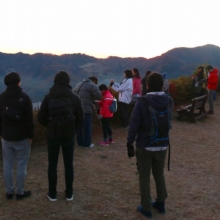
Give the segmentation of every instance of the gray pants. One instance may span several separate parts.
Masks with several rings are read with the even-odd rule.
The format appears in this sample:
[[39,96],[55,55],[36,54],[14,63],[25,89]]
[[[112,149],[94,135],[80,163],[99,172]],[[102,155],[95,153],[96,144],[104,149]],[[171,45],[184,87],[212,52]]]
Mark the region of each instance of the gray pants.
[[2,151],[3,157],[4,175],[4,179],[6,191],[7,194],[14,194],[13,175],[14,162],[16,161],[17,168],[16,173],[16,193],[21,195],[22,194],[23,194],[25,182],[26,170],[27,165],[30,153],[31,145],[28,138],[21,141],[7,141],[3,139],[2,140]]
[[149,151],[137,147],[136,150],[137,166],[139,173],[139,185],[141,200],[141,204],[145,211],[150,211],[151,209],[151,204],[150,183],[150,179],[151,169],[153,174],[156,185],[156,190],[157,196],[156,201],[161,203],[164,202],[167,197],[166,185],[165,181],[164,172],[165,161],[167,150],[159,151]]
[[215,90],[210,90],[209,88],[208,93],[208,100],[210,108],[210,110],[214,112],[214,96]]

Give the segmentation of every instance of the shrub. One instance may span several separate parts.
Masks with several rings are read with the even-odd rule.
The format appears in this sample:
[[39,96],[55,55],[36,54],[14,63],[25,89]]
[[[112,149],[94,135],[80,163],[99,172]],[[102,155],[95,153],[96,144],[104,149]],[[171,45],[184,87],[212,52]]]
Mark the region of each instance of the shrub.
[[176,79],[171,79],[170,82],[170,86],[169,91],[171,96],[174,100],[175,103],[179,103],[185,101],[190,100],[195,97],[194,88],[192,84],[193,81],[191,77],[182,76]]

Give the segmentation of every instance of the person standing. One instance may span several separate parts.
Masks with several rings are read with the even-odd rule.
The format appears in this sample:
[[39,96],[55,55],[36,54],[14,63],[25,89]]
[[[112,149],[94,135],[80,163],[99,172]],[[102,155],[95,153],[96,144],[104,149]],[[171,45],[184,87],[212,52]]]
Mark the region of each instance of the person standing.
[[79,97],[72,92],[72,88],[69,84],[70,82],[70,78],[68,74],[64,71],[59,71],[55,76],[54,81],[54,85],[50,89],[49,94],[46,95],[42,102],[40,109],[38,113],[38,122],[47,128],[48,164],[48,191],[47,196],[50,201],[57,201],[57,167],[60,148],[61,146],[62,150],[63,159],[65,170],[65,192],[66,200],[69,201],[73,200],[73,187],[74,173],[73,164],[74,146],[74,142],[75,130],[83,124],[84,120],[84,113],[81,101]]
[[132,74],[133,78],[132,80],[133,84],[133,88],[132,99],[131,104],[133,104],[133,106],[136,102],[137,98],[141,96],[141,77],[137,68],[133,68],[135,69],[132,69]]
[[11,72],[4,77],[4,82],[7,87],[5,91],[0,95],[0,134],[2,138],[2,150],[3,158],[4,176],[4,180],[6,191],[6,195],[7,199],[13,199],[15,189],[13,183],[13,175],[14,161],[17,165],[16,174],[16,199],[21,200],[30,196],[33,193],[29,190],[24,192],[25,185],[26,169],[29,158],[34,131],[33,115],[32,102],[28,95],[22,91],[21,86],[21,79],[19,74],[15,72]]
[[217,88],[218,82],[218,69],[213,67],[214,66],[208,65],[207,67],[208,75],[207,84],[208,92],[208,96],[209,108],[210,108],[208,112],[208,114],[214,114],[214,94]]
[[94,76],[92,76],[87,79],[84,79],[81,83],[77,84],[73,91],[76,94],[81,98],[82,104],[84,109],[85,117],[84,125],[83,125],[77,129],[77,140],[78,146],[82,146],[85,148],[91,148],[95,146],[92,142],[91,144],[92,138],[92,117],[94,108],[94,101],[103,99],[102,98],[102,94],[97,85],[98,83],[98,79]]
[[[163,78],[161,74],[157,73],[151,73],[148,77],[147,81],[147,85],[148,93],[143,97],[137,100],[137,102],[133,110],[130,121],[130,124],[127,137],[127,151],[129,158],[134,157],[135,153],[133,144],[136,139],[136,153],[137,167],[139,175],[139,186],[141,201],[141,205],[137,207],[137,211],[147,217],[152,217],[151,207],[155,208],[161,213],[165,213],[165,201],[167,197],[167,193],[165,181],[164,172],[165,161],[167,150],[168,144],[168,140],[163,141],[158,143],[151,142],[149,135],[146,131],[150,131],[152,119],[150,111],[148,107],[153,107],[156,111],[161,112],[167,112],[167,120],[163,120],[167,122],[167,125],[163,124],[163,130],[168,128],[167,133],[171,127],[171,117],[173,105],[173,99],[162,91],[163,83]],[[150,192],[150,179],[151,169],[153,174],[156,185],[156,189],[157,195],[156,201],[152,202]],[[145,102],[147,102],[148,108],[145,103]],[[141,100],[144,99],[145,101]]]
[[110,85],[114,91],[119,92],[118,100],[119,102],[119,112],[121,123],[121,127],[124,128],[128,128],[129,122],[129,105],[131,102],[133,90],[132,73],[132,71],[130,70],[125,70],[124,73],[124,78],[122,82],[121,83],[117,83],[113,81],[115,80],[111,80]]
[[146,95],[147,91],[147,87],[146,89],[147,84],[147,80],[148,76],[152,73],[151,72],[149,69],[145,74],[146,75],[142,78],[141,82],[142,88],[142,96]]
[[102,146],[107,146],[114,143],[114,141],[112,137],[112,130],[110,124],[112,116],[113,118],[113,114],[110,110],[109,107],[112,103],[113,101],[113,97],[110,91],[105,84],[103,84],[99,86],[99,88],[102,93],[102,100],[98,102],[99,106],[100,106],[100,110],[99,114],[102,126],[103,136],[103,141],[99,142],[98,144]]

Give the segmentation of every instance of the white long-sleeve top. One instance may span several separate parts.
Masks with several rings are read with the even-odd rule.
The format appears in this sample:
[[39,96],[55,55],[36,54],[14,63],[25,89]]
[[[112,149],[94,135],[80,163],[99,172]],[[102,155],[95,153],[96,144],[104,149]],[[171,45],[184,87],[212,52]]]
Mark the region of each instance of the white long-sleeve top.
[[118,101],[128,104],[131,102],[133,90],[132,78],[126,78],[122,81],[121,85],[120,83],[116,83],[116,81],[112,86],[112,88],[117,92],[119,92]]

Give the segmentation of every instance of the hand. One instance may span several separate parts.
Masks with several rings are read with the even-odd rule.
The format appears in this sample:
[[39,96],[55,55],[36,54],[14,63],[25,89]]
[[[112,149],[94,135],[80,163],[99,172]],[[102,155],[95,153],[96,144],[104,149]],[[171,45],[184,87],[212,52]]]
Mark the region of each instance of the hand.
[[112,79],[111,78],[110,85],[111,87],[114,83],[114,80]]
[[127,154],[129,158],[134,157],[135,153],[134,150],[134,146],[131,144],[127,143]]

